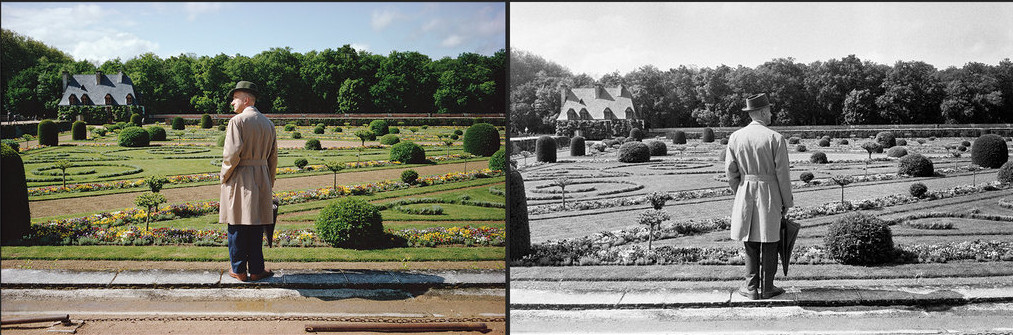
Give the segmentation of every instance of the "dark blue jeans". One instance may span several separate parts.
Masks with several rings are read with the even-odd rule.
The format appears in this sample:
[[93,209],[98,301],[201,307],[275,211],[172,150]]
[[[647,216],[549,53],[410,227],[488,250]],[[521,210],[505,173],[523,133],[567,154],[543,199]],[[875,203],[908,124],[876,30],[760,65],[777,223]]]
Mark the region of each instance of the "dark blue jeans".
[[228,225],[228,244],[231,267],[232,272],[239,274],[246,273],[248,269],[250,274],[259,274],[265,271],[264,258],[262,250],[263,232],[263,226],[257,225]]

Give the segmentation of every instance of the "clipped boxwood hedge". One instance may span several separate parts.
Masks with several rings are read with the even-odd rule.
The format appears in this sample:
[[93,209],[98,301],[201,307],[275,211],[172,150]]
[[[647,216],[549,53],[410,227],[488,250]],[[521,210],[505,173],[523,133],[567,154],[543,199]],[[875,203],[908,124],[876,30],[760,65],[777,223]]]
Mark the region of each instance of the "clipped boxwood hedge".
[[87,140],[87,127],[85,121],[75,121],[72,125],[72,140]]
[[425,151],[422,147],[411,141],[402,141],[392,146],[390,150],[390,161],[397,161],[406,164],[419,164],[426,163],[426,156]]
[[464,151],[478,156],[488,157],[500,149],[500,133],[492,124],[486,123],[477,123],[468,128],[464,134],[463,145]]
[[916,177],[931,177],[934,173],[934,167],[932,161],[920,154],[909,154],[900,158],[898,170],[898,174],[907,174]]
[[165,129],[159,126],[150,126],[145,129],[149,134],[150,141],[166,141],[167,137],[167,133],[166,133]]
[[702,137],[702,142],[708,142],[706,143],[714,142],[715,138],[714,130],[708,127],[703,130]]
[[971,148],[972,162],[980,166],[988,168],[999,168],[1009,160],[1008,153],[1008,146],[1004,140],[1000,136],[993,134],[987,134],[977,138],[974,142]]
[[825,237],[824,241],[827,252],[831,258],[843,264],[867,266],[881,264],[892,260],[894,255],[894,245],[892,239],[892,233],[888,225],[878,218],[859,212],[850,212],[831,224]]
[[16,241],[29,232],[31,225],[31,219],[26,180],[23,161],[18,152],[5,143],[0,145],[0,168],[3,172],[0,176],[0,201],[3,207],[3,218],[0,222],[0,236],[5,244]]
[[38,140],[40,145],[55,146],[59,144],[58,134],[58,130],[57,126],[55,122],[47,119],[40,122],[37,130]]
[[650,160],[651,153],[648,145],[642,142],[634,141],[630,141],[621,145],[618,150],[618,161],[626,163],[635,163],[646,162]]
[[586,152],[586,141],[584,137],[580,136],[577,136],[570,140],[570,156],[585,156]]
[[664,142],[655,140],[649,140],[644,142],[649,147],[650,156],[663,156],[667,155],[667,146]]
[[382,215],[377,207],[357,197],[345,197],[329,204],[321,210],[315,225],[315,231],[319,238],[334,247],[358,249],[375,248],[383,237]]
[[322,150],[321,145],[319,140],[317,139],[308,139],[303,147],[308,150]]
[[118,144],[123,147],[147,147],[150,143],[149,133],[141,127],[131,126],[122,130],[119,135]]
[[495,153],[490,157],[489,161],[488,166],[490,170],[497,170],[504,171],[506,170],[507,162],[506,152],[505,148],[501,148]]
[[205,129],[210,129],[213,125],[211,116],[208,114],[203,114],[201,117],[199,124],[200,128]]
[[685,144],[687,143],[686,134],[684,131],[680,130],[673,131],[675,132],[670,133],[670,139],[672,139],[674,145],[675,144]]
[[384,145],[392,145],[396,144],[400,142],[400,138],[396,135],[392,134],[387,134],[380,137],[380,143]]
[[172,120],[171,125],[171,129],[174,130],[183,130],[185,129],[185,125],[184,121],[182,117],[174,117]]
[[381,136],[385,135],[389,133],[389,123],[385,120],[372,120],[369,125],[370,128],[376,136]]
[[536,141],[536,160],[539,162],[555,163],[557,159],[556,150],[556,141],[552,137],[547,135],[544,135],[539,137]]

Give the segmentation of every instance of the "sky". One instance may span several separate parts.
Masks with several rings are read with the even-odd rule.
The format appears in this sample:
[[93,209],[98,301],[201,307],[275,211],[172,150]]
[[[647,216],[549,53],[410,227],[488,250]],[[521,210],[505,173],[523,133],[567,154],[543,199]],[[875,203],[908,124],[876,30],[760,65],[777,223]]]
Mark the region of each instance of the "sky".
[[272,3],[268,2],[228,3],[133,3],[99,2],[94,3],[2,2],[0,6],[0,26],[68,53],[76,60],[87,60],[98,64],[117,57],[124,61],[150,51],[162,58],[187,54],[215,56],[219,54],[252,56],[275,47],[291,47],[294,52],[304,53],[314,50],[337,49],[349,43],[353,48],[387,56],[392,51],[418,51],[434,60],[446,57],[455,58],[465,51],[489,56],[506,47],[506,6],[502,3]]
[[653,65],[664,71],[681,65],[713,68],[720,65],[754,67],[776,58],[792,58],[801,63],[839,59],[853,54],[860,59],[888,65],[901,61],[922,61],[941,69],[973,62],[997,65],[1003,58],[1013,58],[1013,3],[795,3],[510,3],[510,49],[527,51],[568,68],[575,74],[584,73],[596,78],[615,71],[625,74],[646,65]]

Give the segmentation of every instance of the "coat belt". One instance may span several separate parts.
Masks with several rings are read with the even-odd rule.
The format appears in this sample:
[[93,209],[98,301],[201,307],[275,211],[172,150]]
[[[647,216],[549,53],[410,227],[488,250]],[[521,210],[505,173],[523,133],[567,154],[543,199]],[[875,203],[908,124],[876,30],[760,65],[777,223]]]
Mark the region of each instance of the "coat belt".
[[742,180],[745,181],[768,182],[776,182],[777,180],[775,175],[764,175],[748,174],[743,176]]
[[265,159],[252,159],[250,160],[240,160],[238,166],[267,166],[269,162]]

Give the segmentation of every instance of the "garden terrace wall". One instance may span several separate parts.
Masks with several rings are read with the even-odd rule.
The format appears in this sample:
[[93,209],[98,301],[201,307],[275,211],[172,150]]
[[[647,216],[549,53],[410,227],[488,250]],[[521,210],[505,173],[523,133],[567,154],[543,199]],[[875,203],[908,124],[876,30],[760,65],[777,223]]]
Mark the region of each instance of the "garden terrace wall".
[[[930,125],[857,125],[801,126],[774,126],[770,128],[787,137],[795,136],[804,139],[819,138],[823,136],[829,136],[833,138],[850,138],[852,134],[857,138],[867,138],[883,131],[892,131],[897,138],[928,137],[977,137],[985,133],[997,134],[1004,137],[1013,136],[1013,124],[934,124]],[[678,130],[684,131],[689,139],[701,139],[704,127],[697,128],[650,128],[647,137],[660,136]],[[712,127],[716,138],[726,137],[742,127]]]
[[[405,126],[419,126],[423,125],[436,126],[469,126],[475,123],[488,123],[501,127],[506,125],[506,116],[502,114],[435,114],[431,113],[405,114],[390,113],[376,114],[286,114],[266,113],[265,115],[277,125],[283,125],[291,122],[301,126],[308,126],[322,123],[328,126],[343,126],[346,121],[352,126],[359,126],[368,125],[371,121],[380,119],[390,121],[390,127],[400,127],[399,122],[403,122]],[[182,117],[187,125],[197,125],[202,114],[156,114],[147,118],[155,122],[169,122],[175,117]],[[234,114],[211,114],[212,120],[226,120],[231,118]]]
[[[31,122],[11,125],[5,124],[0,127],[0,132],[2,132],[2,136],[0,138],[7,139],[20,137],[25,134],[29,134],[37,137],[38,125],[41,120]],[[68,121],[52,120],[54,121],[59,132],[69,131],[72,126],[72,122]]]
[[620,136],[625,137],[629,135],[632,128],[644,129],[644,120],[637,120],[617,119],[615,120],[560,120],[555,122],[556,131],[555,135],[571,138],[577,135],[583,136],[588,140],[598,140]]

